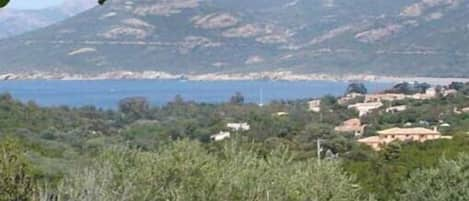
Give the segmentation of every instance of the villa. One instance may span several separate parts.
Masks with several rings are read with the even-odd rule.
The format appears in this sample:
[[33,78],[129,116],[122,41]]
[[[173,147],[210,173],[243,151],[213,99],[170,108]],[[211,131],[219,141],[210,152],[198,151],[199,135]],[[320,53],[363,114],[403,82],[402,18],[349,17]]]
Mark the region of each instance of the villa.
[[[425,91],[425,93],[418,93],[410,95],[402,94],[404,93],[385,93],[373,94],[369,94],[365,96],[365,101],[363,102],[378,102],[387,101],[391,102],[400,100],[409,99],[422,100],[426,100],[436,98],[438,93],[437,92],[436,88],[432,87]],[[455,91],[449,91],[446,93],[451,93],[452,95]]]
[[337,132],[344,133],[354,133],[355,136],[361,136],[364,131],[365,125],[363,125],[361,124],[361,120],[357,118],[353,118],[355,119],[350,119],[346,121],[343,122],[342,125],[335,127],[335,129],[333,129]]
[[313,100],[308,102],[309,110],[315,112],[320,112],[321,110],[320,106],[321,104],[321,100]]
[[348,94],[344,95],[346,96],[341,97],[338,99],[338,103],[341,105],[346,105],[350,102],[358,98],[364,97],[365,95],[358,93],[350,93]]
[[250,125],[247,123],[228,123],[226,126],[232,130],[235,131],[249,131],[250,129]]
[[231,136],[230,132],[225,132],[221,131],[217,134],[211,135],[210,138],[212,141],[220,141],[230,138]]
[[464,113],[469,113],[469,107],[464,107],[466,108],[462,108],[461,111]]
[[371,146],[374,150],[380,150],[382,146],[390,143],[394,141],[409,141],[424,142],[429,140],[446,139],[452,139],[452,136],[442,136],[441,133],[436,130],[436,127],[434,130],[418,127],[414,128],[393,128],[385,130],[378,131],[378,136],[374,136],[360,139],[358,142]]
[[418,93],[413,95],[409,95],[410,100],[411,99],[422,100],[426,100],[436,98],[438,93],[436,89],[432,87],[426,90],[425,93]]
[[350,109],[354,109],[358,111],[359,112],[359,116],[361,117],[366,115],[370,112],[383,106],[383,103],[381,102],[370,102],[366,103],[358,103],[353,105],[349,105],[348,108]]
[[365,96],[365,102],[374,102],[389,101],[393,102],[391,101],[403,100],[407,98],[408,97],[404,94],[394,93],[385,93],[381,94],[370,94]]
[[276,115],[274,116],[280,116],[278,117],[287,116],[290,115],[286,112],[278,112],[274,114]]
[[405,105],[398,105],[400,106],[395,106],[387,108],[386,107],[386,112],[390,113],[394,113],[401,112],[407,110],[407,106]]
[[442,90],[442,95],[445,97],[449,96],[453,96],[457,94],[458,92],[457,90],[453,89],[446,89]]

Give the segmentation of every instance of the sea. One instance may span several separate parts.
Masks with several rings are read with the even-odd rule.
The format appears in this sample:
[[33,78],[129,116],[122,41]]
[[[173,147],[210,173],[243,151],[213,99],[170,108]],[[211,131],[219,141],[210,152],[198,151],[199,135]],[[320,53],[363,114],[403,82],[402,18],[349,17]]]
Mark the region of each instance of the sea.
[[[82,81],[44,80],[13,80],[11,81],[0,81],[0,93],[8,92],[15,98],[24,102],[29,101],[33,101],[42,106],[62,106],[77,107],[93,105],[100,108],[107,109],[115,109],[121,99],[129,97],[145,97],[154,106],[161,106],[173,100],[175,96],[179,95],[185,100],[203,103],[221,103],[229,101],[230,97],[239,91],[245,98],[245,102],[267,104],[271,101],[276,100],[291,100],[317,98],[327,95],[339,96],[343,95],[349,83],[344,81],[272,81],[268,80],[248,81],[197,81],[175,80],[104,80]],[[384,82],[364,82],[369,92],[376,92],[391,87],[394,83]]]

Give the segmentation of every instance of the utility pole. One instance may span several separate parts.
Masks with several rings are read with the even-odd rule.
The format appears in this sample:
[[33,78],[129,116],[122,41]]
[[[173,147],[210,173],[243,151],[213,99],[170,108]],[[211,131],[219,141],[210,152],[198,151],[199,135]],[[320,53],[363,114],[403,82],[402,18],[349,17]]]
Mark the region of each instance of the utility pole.
[[319,166],[321,163],[321,154],[322,150],[321,145],[321,140],[319,137],[317,140],[317,162]]

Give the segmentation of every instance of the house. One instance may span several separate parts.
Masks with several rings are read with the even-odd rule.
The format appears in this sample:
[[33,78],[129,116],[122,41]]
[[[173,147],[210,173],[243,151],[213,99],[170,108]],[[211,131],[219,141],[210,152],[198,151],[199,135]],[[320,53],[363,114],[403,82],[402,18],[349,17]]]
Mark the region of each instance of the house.
[[412,99],[421,100],[426,100],[436,98],[438,93],[437,92],[436,88],[432,87],[425,91],[425,93],[419,93],[412,95],[407,96]]
[[412,127],[413,125],[414,124],[410,122],[406,122],[404,125],[404,127]]
[[429,124],[431,123],[425,120],[420,120],[418,123],[420,125],[427,126],[431,125]]
[[228,128],[229,128],[234,131],[246,131],[250,130],[250,125],[247,123],[229,123],[225,126]]
[[457,94],[458,92],[457,90],[453,89],[446,89],[442,91],[442,95],[445,97],[449,96],[453,96]]
[[349,102],[361,97],[362,97],[366,96],[364,94],[356,93],[350,93],[338,99],[338,103],[341,105],[345,105],[349,103]]
[[462,108],[461,111],[464,113],[469,113],[469,107],[464,107],[466,108]]
[[434,98],[436,97],[438,93],[436,88],[435,87],[431,87],[427,89],[426,88],[425,95],[428,95],[426,96]]
[[212,141],[220,141],[230,138],[231,136],[230,132],[225,132],[221,131],[217,134],[211,135],[210,138]]
[[408,97],[404,94],[394,93],[384,93],[382,94],[370,94],[365,96],[365,102],[374,102],[391,101],[403,100],[407,98]]
[[275,116],[279,116],[280,117],[284,116],[288,116],[288,113],[286,112],[277,112],[276,114],[275,112]]
[[373,136],[364,138],[358,140],[359,143],[365,144],[369,146],[375,150],[380,150],[382,145],[382,141],[380,137],[378,136]]
[[361,120],[357,118],[353,118],[355,119],[350,119],[346,121],[343,122],[342,125],[335,127],[335,129],[333,129],[337,132],[346,133],[354,133],[355,136],[360,136],[363,134],[365,126],[361,124]]
[[318,112],[322,111],[321,110],[320,106],[321,104],[321,100],[313,100],[308,102],[309,111]]
[[407,110],[407,106],[405,105],[401,105],[399,106],[395,106],[387,108],[386,107],[386,112],[390,113],[394,113],[401,112]]
[[452,126],[448,123],[443,123],[439,125],[441,126],[439,127],[446,127],[447,128]]
[[371,146],[374,150],[380,150],[381,146],[388,144],[394,141],[409,141],[424,142],[429,140],[446,139],[451,139],[451,136],[442,136],[441,133],[436,130],[436,128],[433,130],[420,127],[414,128],[393,128],[385,130],[378,131],[378,136],[374,136],[360,139],[358,142]]
[[354,109],[358,111],[359,112],[359,116],[361,117],[367,114],[373,110],[377,109],[383,106],[382,102],[370,102],[366,103],[358,103],[353,105],[349,105],[348,108],[350,109]]

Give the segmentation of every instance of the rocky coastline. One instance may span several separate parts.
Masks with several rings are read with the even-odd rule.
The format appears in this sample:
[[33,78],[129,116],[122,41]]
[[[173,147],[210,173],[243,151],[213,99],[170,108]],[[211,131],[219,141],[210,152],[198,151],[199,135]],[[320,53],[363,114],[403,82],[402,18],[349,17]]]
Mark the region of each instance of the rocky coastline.
[[255,80],[293,81],[356,81],[379,82],[402,82],[406,81],[410,82],[414,81],[431,83],[432,84],[447,84],[454,81],[469,82],[469,78],[443,78],[421,77],[403,77],[385,76],[365,74],[357,74],[339,75],[312,73],[310,74],[302,74],[289,71],[258,72],[240,73],[218,73],[196,74],[173,74],[165,72],[155,71],[143,71],[139,72],[125,71],[111,71],[113,72],[108,72],[92,74],[76,74],[56,72],[36,72],[14,73],[8,73],[0,74],[0,81],[17,80],[140,80],[144,79],[163,80],[177,80],[200,81],[232,81]]

